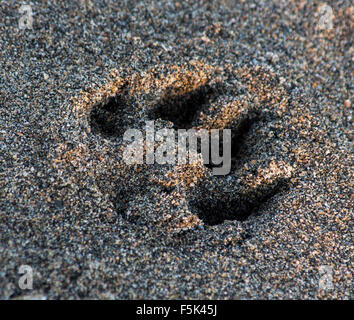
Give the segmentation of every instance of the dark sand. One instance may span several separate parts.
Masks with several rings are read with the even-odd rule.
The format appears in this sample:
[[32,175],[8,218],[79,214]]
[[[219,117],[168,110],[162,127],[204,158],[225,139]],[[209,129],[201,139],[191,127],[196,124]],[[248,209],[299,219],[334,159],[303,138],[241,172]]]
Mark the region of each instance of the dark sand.
[[[28,298],[57,299],[73,298],[124,299],[150,298],[285,299],[353,299],[352,101],[353,87],[353,7],[351,1],[332,1],[322,17],[320,1],[258,1],[254,3],[225,0],[208,3],[166,1],[113,3],[105,1],[83,1],[33,2],[33,30],[19,30],[18,23],[20,17],[18,1],[1,1],[0,9],[0,299]],[[144,128],[145,120],[155,120],[156,127],[175,127],[232,128],[234,136],[232,171],[227,177],[210,177],[210,168],[200,164],[192,166],[148,165],[127,166],[122,160],[123,134],[127,128]],[[34,269],[33,290],[20,290],[18,268],[25,263]],[[326,274],[332,285],[321,287],[326,276],[322,269],[332,271]]]

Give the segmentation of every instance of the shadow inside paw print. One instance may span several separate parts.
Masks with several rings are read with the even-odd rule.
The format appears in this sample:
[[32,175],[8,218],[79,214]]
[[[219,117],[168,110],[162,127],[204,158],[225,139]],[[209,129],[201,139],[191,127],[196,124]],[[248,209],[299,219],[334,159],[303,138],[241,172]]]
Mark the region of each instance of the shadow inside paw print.
[[189,129],[193,127],[193,122],[198,119],[199,112],[203,110],[204,107],[208,106],[210,98],[223,90],[223,86],[219,84],[213,86],[206,84],[208,85],[202,85],[193,90],[180,95],[173,95],[167,94],[174,89],[172,88],[167,88],[165,95],[150,112],[149,117],[151,119],[161,119],[169,121],[173,123],[175,129]]
[[[267,117],[260,110],[261,106],[254,108],[250,107],[243,109],[239,107],[240,112],[229,122],[225,121],[226,116],[221,113],[213,115],[208,121],[202,121],[200,112],[207,111],[211,99],[216,99],[226,93],[225,86],[219,83],[217,87],[203,86],[182,96],[165,99],[155,107],[150,115],[151,119],[162,119],[171,121],[176,129],[202,128],[215,129],[231,129],[231,172],[225,176],[212,176],[211,171],[216,165],[210,163],[205,165],[211,177],[200,182],[193,188],[189,189],[186,195],[190,210],[194,213],[207,225],[221,224],[225,220],[237,220],[244,221],[252,214],[257,212],[261,206],[278,193],[287,190],[291,172],[291,168],[282,162],[276,163],[265,160],[256,162],[256,164],[246,169],[239,168],[254,150],[250,151],[249,144],[255,144],[260,142],[257,136],[257,132]],[[221,133],[220,150],[223,150]],[[231,103],[229,108],[234,107]]]
[[136,104],[135,99],[127,93],[127,89],[124,85],[121,89],[120,93],[108,98],[104,101],[93,106],[89,116],[89,124],[93,133],[102,136],[109,138],[114,137],[122,137],[122,136],[127,128],[134,126],[136,120],[130,111]]
[[106,136],[111,136],[118,135],[122,133],[120,128],[117,123],[117,118],[123,117],[122,111],[124,107],[129,103],[125,97],[121,95],[116,96],[112,97],[104,104],[100,106],[96,106],[92,110],[90,116],[90,124],[93,132],[99,134]]
[[[270,101],[261,99],[269,96],[267,82],[269,82],[269,88],[274,87],[274,80],[261,73],[254,75],[251,70],[246,76],[244,87],[251,88],[248,93],[242,88],[232,88],[221,81],[202,81],[196,76],[187,74],[186,79],[178,77],[178,81],[162,80],[168,85],[154,88],[163,92],[148,105],[144,99],[137,98],[136,94],[139,90],[145,94],[145,89],[140,87],[139,81],[152,87],[153,80],[138,80],[138,85],[130,83],[129,88],[122,87],[115,95],[92,107],[89,117],[89,124],[94,135],[120,141],[126,128],[135,128],[137,124],[150,120],[165,121],[176,129],[231,129],[231,172],[223,176],[212,175],[212,169],[217,166],[212,163],[199,165],[203,175],[197,179],[192,178],[193,183],[183,181],[189,179],[182,173],[177,183],[168,183],[161,189],[164,193],[171,185],[176,189],[182,189],[182,195],[176,191],[176,199],[180,196],[187,205],[182,211],[187,212],[197,218],[183,220],[193,221],[186,228],[192,227],[200,221],[207,225],[221,224],[225,220],[245,220],[275,195],[285,189],[291,176],[292,169],[286,162],[267,159],[267,155],[260,146],[263,142],[258,133],[270,118],[262,109],[266,103],[279,103],[278,97]],[[115,204],[117,210],[127,216],[134,209],[143,211],[150,206],[148,214],[152,214],[155,199],[151,199],[151,204],[147,204],[143,194],[155,187],[151,178],[151,165],[144,164],[138,169],[121,165],[117,171],[130,172],[130,177],[139,176],[140,185],[136,185],[136,180],[127,178],[126,174],[116,174],[114,187],[110,184],[106,189],[114,190],[110,196]],[[256,88],[252,88],[254,77],[259,77]],[[100,178],[103,184],[107,184],[111,177]],[[188,83],[187,87],[181,89],[184,83]],[[161,219],[155,216],[152,221]],[[171,218],[160,218],[164,221]],[[255,99],[248,97],[253,94]],[[239,97],[239,91],[244,93]],[[160,170],[156,164],[156,171]],[[175,188],[178,184],[182,188]],[[223,151],[221,142],[220,150]],[[170,197],[175,197],[171,192]],[[168,212],[165,216],[171,216]]]
[[[226,220],[235,220],[244,221],[252,214],[256,214],[259,209],[268,201],[279,192],[284,191],[288,188],[287,179],[279,179],[276,184],[258,189],[256,189],[249,193],[240,191],[238,195],[234,194],[230,196],[225,196],[223,200],[219,195],[214,196],[207,196],[203,199],[195,199],[190,201],[190,205],[204,223],[208,225],[214,225],[223,223]],[[219,191],[224,194],[225,194],[225,191]],[[208,191],[204,190],[205,195]]]

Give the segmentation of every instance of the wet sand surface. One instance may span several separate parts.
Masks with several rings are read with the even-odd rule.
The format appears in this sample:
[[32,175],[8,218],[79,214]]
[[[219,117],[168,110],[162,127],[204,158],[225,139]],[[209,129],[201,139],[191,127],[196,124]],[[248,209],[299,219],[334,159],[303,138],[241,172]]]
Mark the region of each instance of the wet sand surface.
[[[353,299],[353,172],[352,168],[353,18],[354,10],[351,1],[331,1],[327,6],[315,1],[263,1],[253,2],[224,0],[211,2],[179,1],[134,2],[84,1],[32,2],[33,29],[19,30],[20,6],[16,0],[0,3],[0,299],[45,299],[87,298],[106,299],[211,299]],[[154,121],[155,130],[163,128],[232,129],[232,171],[226,176],[212,176],[212,167],[202,163],[179,165],[125,164],[123,134],[130,127],[145,131],[146,121]],[[33,290],[21,290],[18,285],[20,265],[29,265],[34,271]]]

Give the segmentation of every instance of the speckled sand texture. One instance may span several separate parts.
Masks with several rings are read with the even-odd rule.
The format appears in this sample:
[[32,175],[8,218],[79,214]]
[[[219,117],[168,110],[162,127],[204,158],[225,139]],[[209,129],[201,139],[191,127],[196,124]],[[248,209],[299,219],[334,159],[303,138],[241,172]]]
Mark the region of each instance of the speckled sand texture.
[[[120,2],[119,1],[32,1],[33,29],[19,30],[19,1],[1,1],[0,6],[0,299],[42,299],[91,298],[106,299],[187,299],[353,299],[353,118],[353,42],[354,8],[351,1],[330,1],[323,12],[323,3],[316,1],[182,1]],[[144,132],[146,123],[153,120],[156,128],[232,129],[232,167],[228,176],[211,176],[212,167],[202,163],[173,165],[127,164],[122,159],[126,145],[122,138],[126,128],[136,128]],[[21,290],[18,285],[20,265],[30,265],[34,270],[33,290]],[[324,276],[331,284],[323,288]]]

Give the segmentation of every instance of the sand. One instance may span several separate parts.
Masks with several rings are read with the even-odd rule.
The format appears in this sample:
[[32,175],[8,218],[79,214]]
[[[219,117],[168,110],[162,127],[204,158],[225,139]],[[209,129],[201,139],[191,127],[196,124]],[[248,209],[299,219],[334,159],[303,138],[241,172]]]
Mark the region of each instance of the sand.
[[[316,1],[260,1],[254,2],[225,0],[212,2],[172,1],[135,2],[83,1],[32,2],[33,29],[19,30],[19,1],[5,1],[0,5],[0,299],[6,299],[294,299],[353,299],[352,105],[353,83],[353,7],[350,1],[331,1],[327,7]],[[156,128],[180,128],[233,129],[232,170],[228,176],[211,176],[212,167],[202,163],[179,165],[126,164],[122,158],[125,145],[123,135],[126,129],[137,128],[143,132],[147,121],[154,121]],[[33,270],[33,289],[20,289],[18,282],[20,265],[29,265]]]

